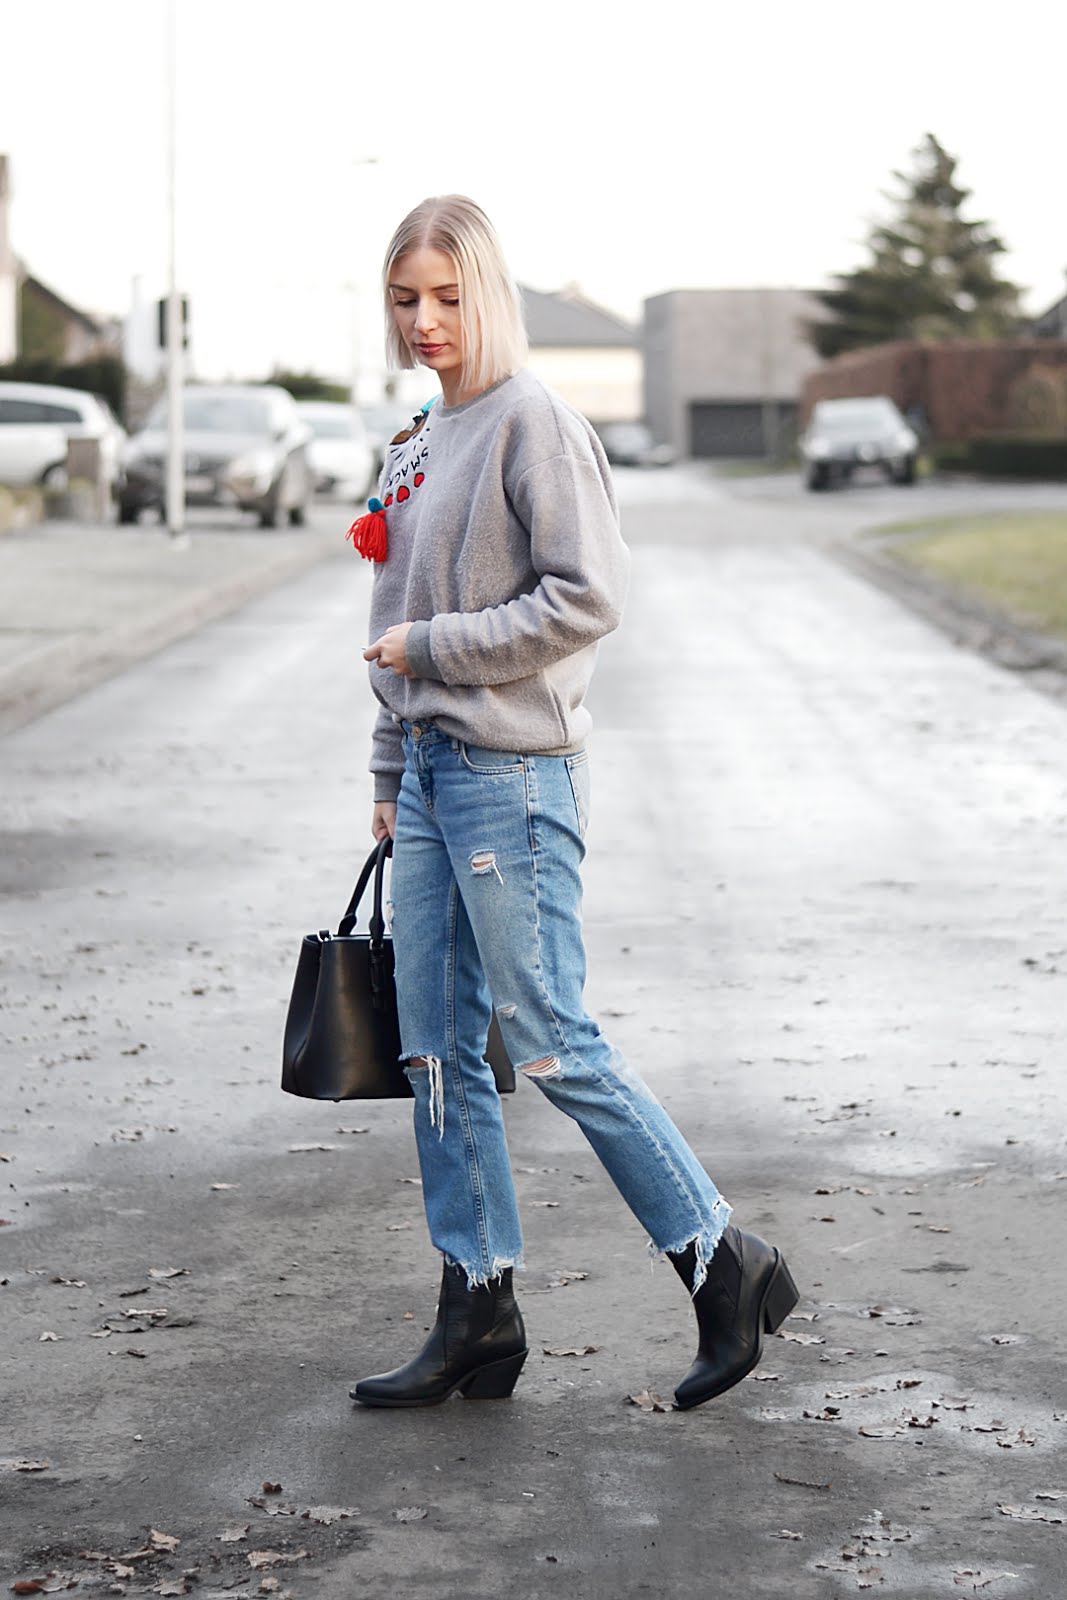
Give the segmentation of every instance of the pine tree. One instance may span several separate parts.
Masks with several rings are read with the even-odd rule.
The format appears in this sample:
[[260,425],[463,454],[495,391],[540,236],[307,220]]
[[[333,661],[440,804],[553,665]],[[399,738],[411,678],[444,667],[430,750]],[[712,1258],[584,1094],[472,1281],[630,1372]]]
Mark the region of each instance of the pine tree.
[[970,193],[955,182],[956,161],[930,133],[913,153],[914,169],[909,173],[894,173],[900,192],[887,197],[894,209],[890,221],[873,227],[868,240],[870,262],[851,273],[834,275],[837,287],[815,294],[831,315],[810,325],[811,341],[822,356],[833,356],[843,351],[899,339],[995,338],[1013,333],[1019,325],[1018,287],[997,275],[995,261],[1006,248],[987,222],[965,220],[960,212]]

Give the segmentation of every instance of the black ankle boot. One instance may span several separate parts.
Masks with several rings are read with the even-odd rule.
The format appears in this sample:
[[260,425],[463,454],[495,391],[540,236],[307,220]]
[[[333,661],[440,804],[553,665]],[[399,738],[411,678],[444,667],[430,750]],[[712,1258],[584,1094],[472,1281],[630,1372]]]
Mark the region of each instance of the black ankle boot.
[[[674,1393],[678,1409],[689,1409],[725,1392],[752,1371],[761,1359],[764,1333],[774,1333],[799,1300],[798,1292],[781,1253],[758,1237],[728,1225],[708,1265],[706,1280],[692,1297],[699,1328],[699,1344],[696,1359]],[[690,1244],[685,1251],[668,1256],[687,1288],[691,1290],[696,1270],[696,1247]]]
[[359,1381],[350,1392],[352,1398],[371,1407],[412,1407],[439,1404],[458,1389],[467,1399],[507,1398],[513,1391],[528,1352],[522,1318],[514,1297],[510,1267],[486,1286],[468,1290],[465,1270],[445,1264],[435,1325],[421,1353],[400,1368]]

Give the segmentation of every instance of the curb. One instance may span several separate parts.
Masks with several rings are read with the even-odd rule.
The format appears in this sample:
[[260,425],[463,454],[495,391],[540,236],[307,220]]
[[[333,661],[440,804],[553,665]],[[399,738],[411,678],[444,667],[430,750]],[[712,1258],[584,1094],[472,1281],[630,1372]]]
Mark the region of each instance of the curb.
[[110,629],[104,634],[65,639],[40,652],[33,660],[0,674],[0,736],[11,733],[75,698],[131,665],[156,653],[338,553],[339,542],[335,534],[311,536],[306,546],[258,567],[250,567],[226,580],[221,580],[175,605]]
[[899,541],[888,535],[878,544],[864,548],[849,540],[832,540],[823,548],[846,567],[891,594],[961,647],[973,650],[1007,671],[1028,675],[1035,686],[1057,699],[1067,699],[1067,646],[1058,639],[1028,627],[989,604],[965,594],[947,583],[904,565],[883,552]]

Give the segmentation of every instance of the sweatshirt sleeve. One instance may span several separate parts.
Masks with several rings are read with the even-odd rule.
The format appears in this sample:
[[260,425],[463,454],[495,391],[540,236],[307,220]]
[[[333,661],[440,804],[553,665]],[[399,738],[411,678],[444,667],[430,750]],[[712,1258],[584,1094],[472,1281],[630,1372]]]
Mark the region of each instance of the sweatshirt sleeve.
[[374,777],[373,802],[395,802],[399,793],[404,766],[401,730],[384,704],[379,709],[372,735],[372,748],[370,770]]
[[621,620],[629,573],[629,553],[622,539],[607,466],[585,439],[527,467],[509,488],[514,511],[529,533],[531,564],[539,580],[533,590],[482,611],[437,614],[429,623],[416,623],[408,639],[408,656],[415,674],[454,686],[489,686],[521,680],[588,646],[616,628]]

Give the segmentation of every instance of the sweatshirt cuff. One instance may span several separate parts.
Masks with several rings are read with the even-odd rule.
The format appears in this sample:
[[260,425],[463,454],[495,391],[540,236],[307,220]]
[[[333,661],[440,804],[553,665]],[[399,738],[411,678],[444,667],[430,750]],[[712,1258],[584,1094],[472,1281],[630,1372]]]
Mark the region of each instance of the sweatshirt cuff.
[[422,620],[413,623],[406,637],[405,652],[409,666],[416,678],[445,682],[435,664],[430,645],[430,637],[431,625],[429,621]]
[[401,784],[401,774],[392,772],[379,772],[374,774],[374,790],[373,797],[374,803],[396,803],[398,798]]

